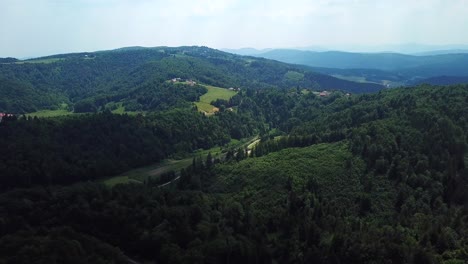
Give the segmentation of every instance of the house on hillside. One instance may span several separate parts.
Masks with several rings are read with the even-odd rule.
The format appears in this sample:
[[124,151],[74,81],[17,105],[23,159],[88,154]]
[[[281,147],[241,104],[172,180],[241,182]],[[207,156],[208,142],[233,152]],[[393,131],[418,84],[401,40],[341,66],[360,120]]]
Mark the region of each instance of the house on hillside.
[[186,83],[187,84],[191,86],[197,85],[196,84],[196,82],[192,80],[187,80]]
[[326,91],[321,91],[323,92],[320,92],[319,96],[322,97],[326,97],[330,95],[330,92]]
[[0,114],[0,123],[4,117],[9,117],[13,116],[13,114],[1,113]]

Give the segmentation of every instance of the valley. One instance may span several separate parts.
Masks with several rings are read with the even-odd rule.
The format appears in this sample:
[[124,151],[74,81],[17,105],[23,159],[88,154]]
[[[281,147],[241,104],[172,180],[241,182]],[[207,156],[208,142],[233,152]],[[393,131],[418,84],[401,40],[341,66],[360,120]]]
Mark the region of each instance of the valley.
[[289,1],[206,0],[202,1],[112,0],[0,0],[0,264],[417,264],[468,264],[468,1],[343,0]]
[[[108,186],[112,187],[118,184],[138,183],[142,184],[149,179],[156,180],[160,180],[161,175],[170,172],[174,172],[178,177],[167,182],[161,182],[160,186],[165,186],[170,183],[179,179],[179,171],[188,167],[193,163],[194,159],[206,160],[209,153],[214,161],[215,159],[222,160],[226,158],[226,149],[222,149],[221,147],[214,147],[207,150],[199,150],[189,155],[190,157],[178,159],[167,159],[155,164],[131,170],[117,176],[112,177],[108,179],[100,180],[101,181]],[[248,138],[238,142],[234,141],[229,144],[230,148],[244,148],[251,150],[259,141],[257,136],[252,138]]]
[[[314,71],[350,81],[379,84],[389,88],[425,83],[437,85],[438,84],[446,85],[460,83],[467,83],[466,78],[468,74],[465,67],[468,62],[468,54],[462,51],[456,52],[452,52],[448,51],[435,54],[404,54],[384,52],[377,53],[360,53],[333,51],[318,52],[305,50],[283,49],[273,49],[262,52],[255,53],[250,56],[264,58],[311,67]],[[234,50],[231,52],[243,54],[242,50],[238,51]],[[441,83],[440,79],[445,79]]]
[[4,113],[0,126],[0,263],[29,263],[39,260],[51,263],[58,259],[65,263],[443,263],[463,263],[468,257],[467,171],[468,85],[455,83],[446,86],[422,84],[384,89],[387,84],[408,85],[406,75],[385,70],[339,69],[294,65],[262,58],[235,55],[204,47],[135,47],[92,53],[64,54],[24,61],[7,59],[0,66],[0,112]]

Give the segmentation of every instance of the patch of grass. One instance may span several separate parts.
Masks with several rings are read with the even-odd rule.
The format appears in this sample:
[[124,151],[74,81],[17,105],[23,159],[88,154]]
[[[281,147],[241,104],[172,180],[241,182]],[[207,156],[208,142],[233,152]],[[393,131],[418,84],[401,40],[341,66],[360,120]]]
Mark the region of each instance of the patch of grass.
[[34,117],[35,116],[40,118],[49,117],[54,117],[67,115],[76,114],[68,110],[68,106],[65,102],[60,105],[60,109],[52,110],[41,110],[34,112],[26,114],[26,116],[30,117]]
[[305,74],[294,71],[288,71],[284,76],[287,80],[294,81],[300,81],[304,79],[304,75]]
[[59,109],[57,110],[42,110],[35,112],[26,114],[26,116],[30,116],[32,117],[36,116],[39,117],[54,117],[59,116],[70,115],[74,113],[67,110]]
[[105,184],[110,187],[112,187],[118,184],[125,184],[133,182],[138,183],[143,183],[140,181],[136,181],[138,180],[131,179],[127,176],[118,176],[116,177],[110,178],[104,181],[104,185]]
[[242,148],[246,148],[254,142],[260,138],[257,136],[252,136],[254,137],[244,138],[240,140],[234,139],[232,139],[225,147],[224,145],[224,149],[233,149]]
[[129,183],[133,182],[138,183],[143,183],[146,179],[150,178],[158,177],[164,173],[171,171],[175,171],[177,174],[182,169],[187,167],[192,164],[193,157],[201,157],[204,161],[210,151],[213,157],[221,155],[221,147],[215,147],[207,150],[200,150],[193,153],[187,158],[178,160],[172,159],[166,159],[158,163],[147,166],[134,169],[126,172],[117,176],[101,180],[104,184],[110,187],[114,186],[118,184]]
[[111,112],[115,114],[125,114],[132,115],[143,114],[147,112],[141,111],[126,111],[125,107],[121,102],[115,103],[116,102],[112,102],[107,104],[106,105],[106,109],[110,104],[114,104],[118,107],[114,109]]
[[203,102],[197,102],[195,103],[199,111],[213,114],[215,112],[219,111],[219,109],[209,103]]
[[[160,162],[151,165],[130,170],[126,172],[116,176],[101,180],[104,184],[110,187],[120,184],[124,184],[133,182],[136,183],[142,183],[150,177],[158,177],[164,173],[171,171],[175,171],[178,175],[181,169],[186,168],[191,165],[194,157],[201,158],[204,162],[209,152],[213,158],[222,158],[225,154],[222,147],[214,147],[207,150],[200,149],[191,154],[186,158],[177,160],[175,159],[166,159]],[[259,138],[258,136],[241,140],[237,140],[233,139],[228,145],[234,147],[247,146]]]
[[383,83],[367,80],[367,78],[362,76],[351,76],[335,74],[336,75],[330,75],[332,76],[341,79],[355,82],[362,83],[370,83],[379,84],[383,84]]
[[213,114],[215,112],[219,110],[219,109],[212,105],[211,106],[211,102],[216,100],[219,99],[228,100],[236,94],[238,92],[228,90],[228,89],[217,87],[207,85],[203,85],[207,88],[208,92],[200,97],[200,98],[199,102],[196,102],[197,107],[200,111],[205,112],[209,114]]
[[29,60],[15,62],[15,64],[33,63],[42,63],[47,64],[56,62],[64,60],[63,58],[49,58],[45,59]]
[[249,144],[247,147],[248,150],[252,150],[260,141],[260,139],[256,139],[256,140]]
[[119,106],[115,109],[111,111],[112,113],[117,114],[124,114],[125,112],[125,107],[121,104],[123,103],[119,103]]

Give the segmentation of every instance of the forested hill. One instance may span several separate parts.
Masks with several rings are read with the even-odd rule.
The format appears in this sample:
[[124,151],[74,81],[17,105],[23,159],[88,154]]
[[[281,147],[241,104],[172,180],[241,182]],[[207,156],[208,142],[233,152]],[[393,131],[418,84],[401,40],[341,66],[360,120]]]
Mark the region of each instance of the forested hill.
[[438,77],[433,77],[421,80],[416,83],[419,84],[425,84],[425,83],[437,85],[451,85],[455,84],[468,83],[468,76],[436,76]]
[[199,83],[227,88],[238,87],[245,89],[259,89],[276,87],[286,89],[299,87],[321,90],[339,89],[354,93],[373,92],[380,90],[383,86],[376,84],[351,82],[316,73],[303,67],[291,65],[266,59],[235,55],[204,47],[180,47],[176,48],[164,47],[148,48],[132,47],[108,51],[85,53],[62,54],[22,61],[10,59],[2,59],[0,65],[0,111],[5,112],[23,113],[48,108],[55,108],[64,103],[71,108],[77,104],[86,110],[96,110],[111,102],[123,103],[129,110],[162,110],[196,100],[203,90],[191,91],[188,87],[179,94],[173,95],[173,85],[165,81],[175,78],[191,79]]
[[[0,125],[0,251],[0,263],[51,263],[59,261],[66,263],[128,263],[130,258],[142,263],[455,263],[465,263],[468,258],[468,194],[467,147],[468,85],[445,86],[424,86],[388,89],[373,94],[353,95],[337,92],[321,97],[302,89],[269,89],[241,91],[228,101],[218,101],[226,106],[237,105],[237,111],[221,111],[209,117],[191,109],[181,109],[136,116],[113,114],[107,111],[95,114],[74,115],[57,118],[4,117]],[[189,166],[171,174],[181,178],[165,187],[158,186],[163,177],[149,176],[144,181],[107,186],[94,180],[117,174],[131,168],[159,161],[176,153],[222,146],[225,152],[223,157],[195,157]],[[258,134],[261,140],[246,152],[246,145],[228,146],[238,140]]]

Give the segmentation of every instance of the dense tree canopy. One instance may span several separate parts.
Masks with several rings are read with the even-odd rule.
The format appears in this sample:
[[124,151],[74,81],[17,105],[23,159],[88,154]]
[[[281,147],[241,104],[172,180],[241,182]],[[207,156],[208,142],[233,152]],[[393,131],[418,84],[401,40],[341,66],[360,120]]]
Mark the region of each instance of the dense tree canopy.
[[[466,166],[468,134],[468,86],[427,86],[386,90],[374,94],[350,95],[337,91],[322,97],[307,89],[245,89],[229,100],[217,102],[233,108],[208,117],[187,106],[145,115],[119,115],[103,112],[48,119],[17,117],[5,117],[0,124],[0,164],[2,192],[0,196],[0,262],[12,263],[45,262],[60,258],[62,252],[68,252],[66,262],[84,263],[136,261],[162,263],[463,263],[468,257],[468,175]],[[240,139],[259,134],[259,143],[227,150],[223,158],[195,157],[189,167],[137,184],[121,184],[111,188],[93,180],[101,177],[115,175],[127,169],[156,162],[177,153],[188,153],[197,149],[225,145],[233,139]],[[159,184],[177,177],[174,182],[160,189]],[[290,73],[289,79],[300,77]]]

